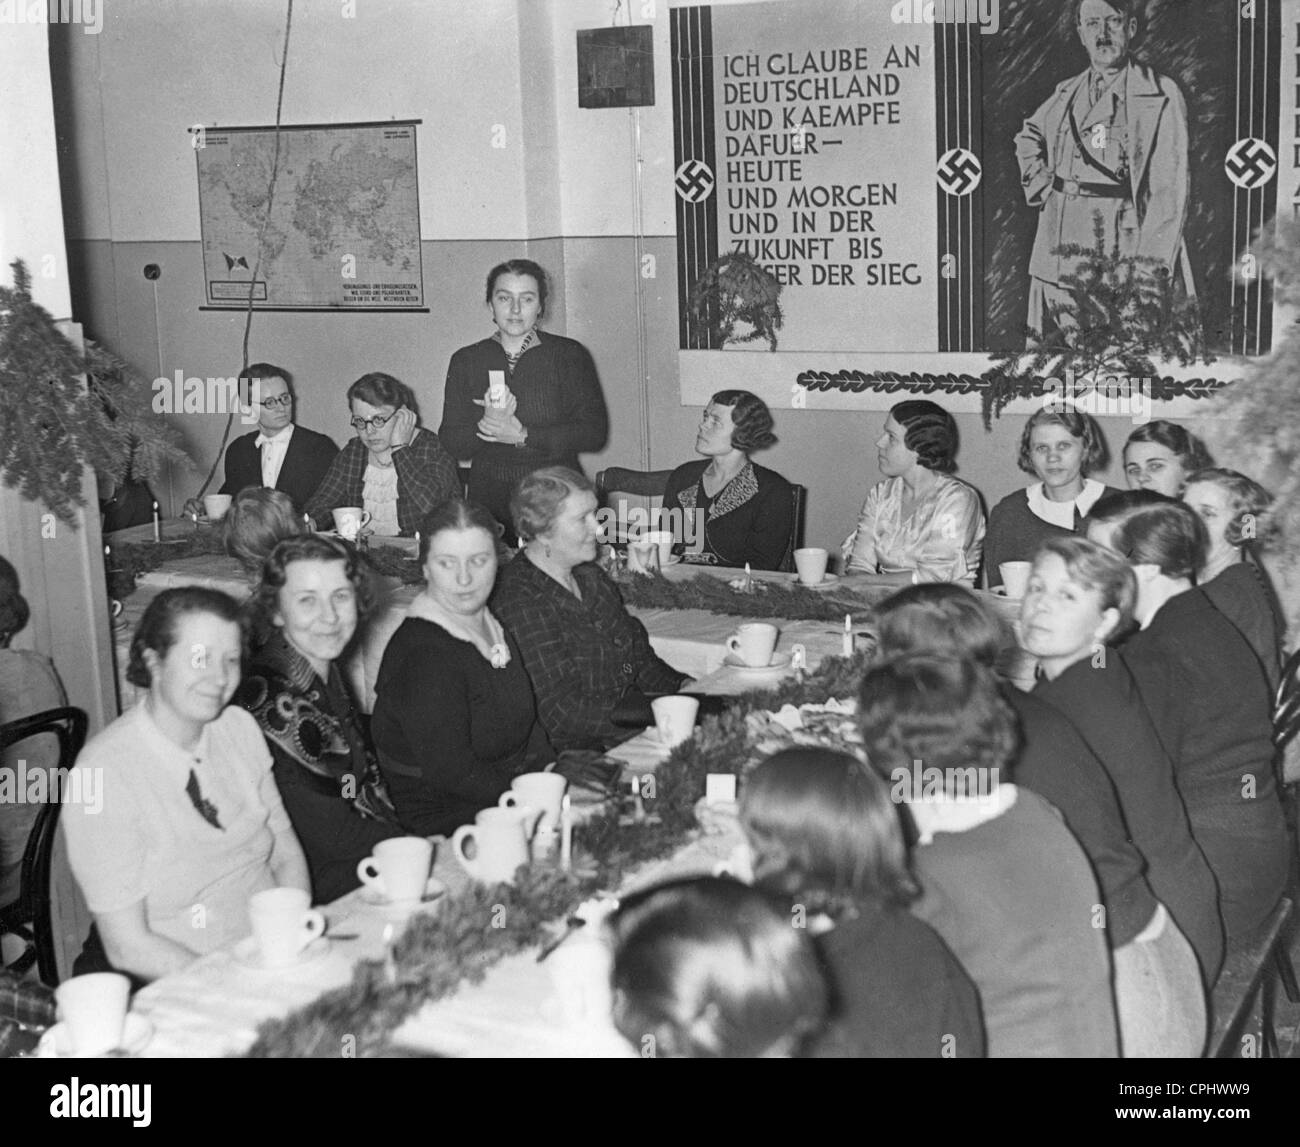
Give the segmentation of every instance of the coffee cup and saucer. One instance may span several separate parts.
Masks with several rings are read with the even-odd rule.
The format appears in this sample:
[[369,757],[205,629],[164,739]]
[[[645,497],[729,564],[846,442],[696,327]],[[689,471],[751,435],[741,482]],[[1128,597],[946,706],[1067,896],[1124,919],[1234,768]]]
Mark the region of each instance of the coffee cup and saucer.
[[410,911],[443,895],[447,888],[431,874],[434,852],[433,843],[423,837],[407,836],[390,838],[375,845],[371,855],[358,863],[357,874],[364,886],[361,896],[362,902],[398,911]]
[[756,622],[742,625],[725,642],[728,652],[722,661],[725,666],[744,672],[778,672],[790,667],[791,660],[790,653],[776,653],[775,648],[779,632],[776,626],[768,623]]
[[330,943],[324,936],[326,921],[323,913],[310,907],[310,894],[303,889],[283,887],[258,892],[249,899],[249,913],[252,935],[236,944],[233,953],[235,961],[243,967],[260,971],[273,971],[294,967],[320,959],[330,950]]
[[120,973],[93,973],[69,978],[54,989],[60,1020],[43,1035],[35,1051],[39,1058],[82,1058],[115,1054],[136,1055],[143,1051],[153,1037],[154,1026],[142,1016],[129,1012],[130,980]]

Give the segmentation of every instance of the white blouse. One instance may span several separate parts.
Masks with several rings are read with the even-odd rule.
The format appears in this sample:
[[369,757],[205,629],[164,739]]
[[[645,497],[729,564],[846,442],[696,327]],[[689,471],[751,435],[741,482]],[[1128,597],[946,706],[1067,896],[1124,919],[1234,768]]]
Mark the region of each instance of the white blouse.
[[368,527],[373,534],[384,537],[395,537],[401,535],[397,512],[398,487],[396,467],[381,467],[371,463],[365,469],[363,491],[363,507],[371,516]]

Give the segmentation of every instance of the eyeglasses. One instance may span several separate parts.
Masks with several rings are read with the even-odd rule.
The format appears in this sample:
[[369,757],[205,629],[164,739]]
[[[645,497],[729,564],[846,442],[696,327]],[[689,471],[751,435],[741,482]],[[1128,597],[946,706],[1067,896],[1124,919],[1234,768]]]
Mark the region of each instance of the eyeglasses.
[[273,397],[261,400],[259,404],[268,409],[279,407],[289,407],[294,400],[290,394],[286,393],[277,397]]
[[355,418],[350,421],[352,428],[359,433],[368,430],[378,429],[382,427],[396,415],[397,411],[387,416],[375,416],[369,419]]
[[1107,31],[1114,32],[1123,30],[1127,22],[1123,16],[1114,15],[1103,18],[1091,18],[1081,21],[1082,25],[1087,31],[1095,33],[1104,26]]

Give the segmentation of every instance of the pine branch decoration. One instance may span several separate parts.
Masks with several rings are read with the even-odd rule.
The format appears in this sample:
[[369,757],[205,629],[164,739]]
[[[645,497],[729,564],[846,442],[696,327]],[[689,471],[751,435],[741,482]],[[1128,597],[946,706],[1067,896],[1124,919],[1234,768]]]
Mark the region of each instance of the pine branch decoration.
[[[783,315],[779,300],[782,284],[747,253],[737,250],[722,255],[708,266],[692,287],[687,305],[688,316],[696,323],[708,328],[713,345],[721,347],[730,342],[740,343],[765,338],[771,351],[777,350],[777,332],[783,324]],[[736,328],[741,322],[754,328],[746,333],[736,334]]]
[[1120,255],[1117,245],[1107,252],[1100,214],[1095,221],[1093,248],[1071,243],[1054,249],[1054,255],[1079,261],[1060,284],[1077,299],[1077,307],[1059,303],[1049,304],[1051,336],[1025,326],[1026,347],[993,353],[994,366],[983,375],[982,412],[986,430],[1005,407],[1018,398],[1040,398],[1045,392],[1044,379],[1065,380],[1068,370],[1081,390],[1090,386],[1098,390],[1133,379],[1158,379],[1157,359],[1186,366],[1199,360],[1207,365],[1215,360],[1205,347],[1203,313],[1196,300],[1183,296],[1165,264],[1151,257]]
[[110,354],[90,344],[84,356],[62,333],[51,315],[32,299],[30,274],[21,259],[13,262],[14,287],[0,287],[0,444],[0,468],[6,486],[17,488],[26,499],[44,502],[62,521],[73,522],[77,507],[84,505],[83,474],[87,465],[119,482],[130,476],[156,477],[163,460],[185,460],[176,435],[152,414],[144,385]]

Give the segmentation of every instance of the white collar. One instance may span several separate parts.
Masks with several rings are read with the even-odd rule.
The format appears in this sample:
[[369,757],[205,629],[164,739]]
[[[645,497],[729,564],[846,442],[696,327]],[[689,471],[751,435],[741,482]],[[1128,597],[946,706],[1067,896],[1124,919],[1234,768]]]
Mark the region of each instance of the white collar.
[[990,798],[958,800],[927,798],[909,801],[908,806],[919,834],[918,844],[930,844],[935,834],[942,832],[954,833],[968,831],[1002,815],[1014,805],[1017,799],[1017,786],[1012,783],[1000,783]]
[[1047,498],[1042,481],[1026,488],[1026,497],[1031,512],[1041,519],[1067,529],[1073,529],[1075,507],[1081,516],[1086,516],[1093,506],[1100,498],[1105,488],[1104,483],[1085,477],[1082,492],[1072,502],[1055,502]]
[[454,637],[472,644],[495,669],[505,668],[510,662],[511,656],[502,626],[489,610],[485,610],[487,628],[492,638],[491,644],[484,642],[481,635],[468,628],[461,618],[447,610],[424,592],[420,592],[407,608],[407,616],[423,619],[441,627]]
[[287,443],[291,437],[296,426],[292,422],[272,436],[267,436],[263,433],[259,431],[254,445],[259,448],[268,443]]

